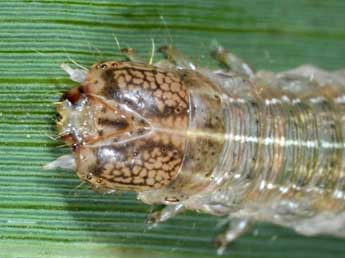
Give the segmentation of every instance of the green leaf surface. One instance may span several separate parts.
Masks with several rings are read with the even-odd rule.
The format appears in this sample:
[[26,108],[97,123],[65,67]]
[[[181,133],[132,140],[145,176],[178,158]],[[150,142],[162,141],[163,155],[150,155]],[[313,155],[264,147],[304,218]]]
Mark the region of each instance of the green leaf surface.
[[[43,171],[41,166],[69,151],[52,138],[57,135],[54,128],[55,104],[63,91],[75,85],[58,66],[62,63],[68,63],[70,58],[87,67],[101,60],[121,59],[114,38],[115,34],[122,47],[135,47],[144,57],[149,58],[152,38],[159,45],[173,43],[198,63],[205,66],[216,67],[209,57],[210,40],[215,39],[260,69],[277,71],[291,68],[304,63],[309,63],[329,69],[345,68],[345,2],[333,0],[259,0],[169,1],[99,0],[86,1],[80,0],[26,0],[8,1],[0,0],[0,257],[36,258],[71,257],[105,257],[216,257],[212,240],[220,230],[217,217],[188,212],[150,231],[144,223],[147,214],[151,208],[137,201],[134,194],[112,195],[102,195],[94,193],[85,186],[77,187],[80,182],[75,173],[68,171]],[[308,258],[345,257],[345,240],[325,236],[308,238],[298,235],[290,230],[267,224],[257,224],[254,228],[231,246],[223,257],[273,258],[302,257]]]

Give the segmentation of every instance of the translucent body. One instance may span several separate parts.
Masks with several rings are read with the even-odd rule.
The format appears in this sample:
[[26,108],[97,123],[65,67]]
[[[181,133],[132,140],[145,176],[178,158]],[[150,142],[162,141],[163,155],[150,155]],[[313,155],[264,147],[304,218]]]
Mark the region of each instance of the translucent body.
[[49,164],[46,168],[67,167],[74,158],[78,176],[83,180],[89,181],[94,188],[104,191],[127,190],[138,192],[139,199],[148,204],[162,203],[169,206],[160,213],[151,215],[153,222],[163,221],[186,209],[199,211],[232,219],[232,224],[222,240],[226,243],[238,237],[252,220],[268,221],[290,227],[306,235],[325,233],[345,237],[345,115],[345,77],[342,72],[332,73],[308,66],[277,74],[266,72],[254,72],[241,59],[231,58],[242,62],[234,67],[245,72],[212,71],[197,68],[186,60],[174,60],[177,66],[163,64],[159,67],[129,62],[107,62],[94,65],[86,75],[68,70],[71,77],[79,78],[82,85],[67,92],[58,108],[61,118],[57,125],[61,138],[73,147],[73,158],[65,157]]
[[[324,233],[345,237],[345,154],[344,150],[345,124],[345,112],[344,105],[345,81],[341,74],[330,73],[306,66],[299,69],[277,74],[262,72],[257,73],[249,79],[232,74],[226,74],[203,71],[204,75],[208,76],[215,88],[195,81],[198,90],[190,90],[190,99],[203,101],[191,101],[190,108],[199,112],[190,114],[189,130],[191,135],[181,170],[174,182],[165,188],[149,192],[140,193],[139,197],[147,203],[164,202],[164,198],[177,195],[183,207],[216,215],[227,216],[240,219],[236,227],[245,221],[256,220],[267,221],[295,228],[298,232],[309,235]],[[212,118],[218,118],[225,123],[212,127],[208,121],[202,119],[204,110]],[[209,149],[215,152],[214,156],[209,153],[202,154],[202,144],[212,143]],[[191,161],[196,167],[200,164],[204,169],[189,169]],[[194,155],[187,151],[197,151],[200,155],[196,161]],[[208,102],[203,99],[218,98],[219,102]],[[208,163],[213,168],[211,174],[207,169]],[[200,120],[199,128],[193,127]],[[190,179],[184,175],[191,175]]]

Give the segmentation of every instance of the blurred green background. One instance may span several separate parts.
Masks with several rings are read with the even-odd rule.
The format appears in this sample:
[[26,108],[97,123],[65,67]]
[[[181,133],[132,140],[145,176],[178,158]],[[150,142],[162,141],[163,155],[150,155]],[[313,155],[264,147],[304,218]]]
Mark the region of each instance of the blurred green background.
[[[122,47],[134,47],[148,59],[153,38],[157,46],[172,42],[201,65],[215,67],[215,63],[209,59],[210,42],[214,38],[258,68],[277,71],[294,67],[303,63],[311,63],[330,70],[345,67],[345,1],[299,0],[277,1],[273,0],[245,1],[226,0],[204,1],[199,0],[181,1],[176,0],[166,1],[102,0],[98,1],[68,0],[26,0],[8,1],[0,0],[0,257],[36,258],[71,257],[107,257],[216,257],[212,240],[220,230],[218,218],[190,212],[177,217],[155,229],[149,231],[144,222],[147,214],[152,208],[137,201],[134,194],[112,195],[102,195],[94,193],[85,186],[77,187],[80,182],[75,173],[68,171],[42,171],[41,166],[67,152],[60,142],[54,141],[55,133],[54,125],[55,111],[54,102],[59,99],[61,92],[75,85],[58,66],[62,63],[69,63],[70,58],[85,66],[89,66],[98,61],[121,58],[114,40],[115,34]],[[298,235],[290,230],[267,224],[257,224],[252,230],[230,246],[224,257],[305,257],[345,257],[345,240],[325,236],[309,238]],[[160,17],[164,17],[165,25]]]

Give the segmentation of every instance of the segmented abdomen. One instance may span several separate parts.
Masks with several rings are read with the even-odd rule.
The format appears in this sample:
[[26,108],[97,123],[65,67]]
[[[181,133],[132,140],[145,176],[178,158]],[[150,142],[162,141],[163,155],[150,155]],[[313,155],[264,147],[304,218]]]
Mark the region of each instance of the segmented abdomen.
[[261,73],[249,80],[225,74],[206,74],[209,80],[190,72],[182,77],[188,87],[190,96],[189,141],[185,153],[184,163],[178,176],[170,186],[163,191],[167,201],[177,199],[186,207],[217,215],[244,216],[290,226],[319,214],[329,213],[334,215],[344,210],[345,173],[344,130],[344,103],[343,98],[345,85],[339,84],[329,73],[329,80],[324,81],[295,73],[285,73],[281,74]]
[[[344,86],[331,81],[323,82],[307,77],[287,73],[278,75],[264,74],[259,74],[249,83],[243,83],[244,89],[237,90],[237,94],[231,94],[233,87],[229,88],[227,95],[223,98],[228,107],[229,127],[227,131],[228,139],[227,161],[225,166],[230,170],[227,181],[224,185],[219,185],[221,194],[216,193],[213,197],[211,203],[218,199],[221,195],[231,196],[222,212],[237,212],[237,216],[246,216],[261,220],[265,220],[292,227],[304,234],[330,233],[343,236],[345,232],[343,220],[345,180],[344,137],[344,105],[343,100]],[[329,229],[318,225],[333,220],[338,229]]]
[[[343,192],[344,188],[344,143],[343,124],[344,108],[339,98],[343,93],[339,85],[318,85],[318,81],[308,81],[305,77],[291,78],[286,75],[279,77],[264,74],[262,78],[258,77],[249,84],[250,90],[245,96],[235,96],[227,95],[224,99],[228,106],[230,127],[228,131],[229,165],[235,178],[246,181],[245,187],[249,190],[241,198],[246,202],[276,202],[280,200],[292,200],[296,204],[303,204],[305,209],[311,212],[320,210],[333,209],[337,211],[343,209],[338,203],[344,200]],[[293,84],[302,84],[304,89],[299,91],[293,88]]]

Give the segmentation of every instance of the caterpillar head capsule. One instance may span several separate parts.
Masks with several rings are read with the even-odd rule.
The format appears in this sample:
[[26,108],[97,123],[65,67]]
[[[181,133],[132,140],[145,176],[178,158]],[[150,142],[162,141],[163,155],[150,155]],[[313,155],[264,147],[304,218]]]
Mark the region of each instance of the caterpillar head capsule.
[[102,190],[107,189],[143,191],[143,190],[160,188],[168,184],[175,178],[181,165],[185,146],[185,136],[180,133],[187,129],[188,115],[188,98],[185,85],[180,81],[179,77],[170,72],[162,71],[154,67],[126,62],[107,62],[94,65],[88,73],[84,82],[78,87],[70,90],[64,94],[62,101],[57,108],[61,118],[57,124],[58,130],[62,140],[73,147],[73,153],[76,163],[77,174],[83,180],[89,181],[94,187]]

